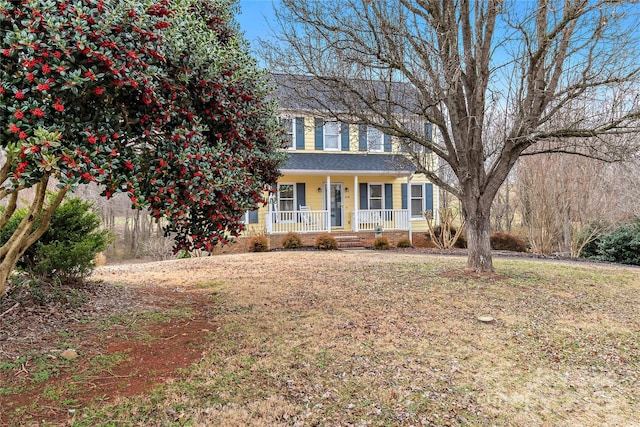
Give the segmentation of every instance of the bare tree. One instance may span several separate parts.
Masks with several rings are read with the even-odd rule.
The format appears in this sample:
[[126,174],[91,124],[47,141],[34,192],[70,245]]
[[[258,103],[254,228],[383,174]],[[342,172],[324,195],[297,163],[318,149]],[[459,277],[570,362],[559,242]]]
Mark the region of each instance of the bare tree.
[[[444,161],[454,173],[457,181],[451,186],[423,156],[415,155],[418,171],[460,199],[467,226],[468,268],[477,271],[493,271],[490,243],[490,208],[498,190],[523,152],[564,152],[610,160],[621,160],[632,148],[621,135],[638,131],[639,107],[638,91],[639,69],[637,11],[630,2],[610,0],[590,1],[580,0],[517,2],[494,0],[472,2],[468,0],[407,0],[385,1],[357,0],[284,0],[277,14],[279,43],[263,50],[271,70],[289,75],[290,91],[297,91],[300,107],[313,111],[327,111],[340,121],[372,125],[400,139],[407,146],[423,145]],[[429,138],[422,129],[426,121],[436,127],[438,138]]]
[[519,211],[519,201],[514,196],[514,183],[511,175],[507,177],[497,193],[494,199],[491,211],[492,229],[496,231],[504,231],[511,232],[515,218],[515,214]]
[[522,204],[522,217],[528,233],[529,241],[533,252],[547,254],[557,251],[568,254],[573,257],[579,257],[584,247],[598,236],[632,215],[621,202],[627,197],[625,186],[619,185],[626,180],[619,168],[613,168],[608,164],[590,158],[553,154],[545,154],[524,159],[519,165],[517,177],[518,191]]

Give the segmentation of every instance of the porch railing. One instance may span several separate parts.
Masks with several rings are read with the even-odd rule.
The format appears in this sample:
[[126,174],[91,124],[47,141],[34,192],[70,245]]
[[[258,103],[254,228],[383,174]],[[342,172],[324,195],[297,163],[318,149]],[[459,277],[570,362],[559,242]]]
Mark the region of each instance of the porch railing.
[[392,209],[380,209],[376,210],[359,210],[352,213],[352,222],[354,231],[375,231],[378,226],[382,227],[383,230],[409,230],[409,211],[405,209],[396,210]]
[[[304,211],[286,211],[270,212],[266,213],[266,229],[269,234],[287,233],[288,232],[305,233],[324,232],[328,230],[329,216],[329,212],[325,210],[308,210]],[[408,210],[399,209],[382,209],[380,210],[359,210],[352,213],[352,229],[354,232],[363,231],[376,231],[376,227],[380,226],[384,230],[409,230],[409,223],[410,219]]]
[[292,232],[301,233],[322,232],[327,230],[327,226],[329,215],[328,211],[324,210],[317,211],[309,210],[304,211],[288,211],[268,212],[266,215],[266,225],[267,233],[272,234]]

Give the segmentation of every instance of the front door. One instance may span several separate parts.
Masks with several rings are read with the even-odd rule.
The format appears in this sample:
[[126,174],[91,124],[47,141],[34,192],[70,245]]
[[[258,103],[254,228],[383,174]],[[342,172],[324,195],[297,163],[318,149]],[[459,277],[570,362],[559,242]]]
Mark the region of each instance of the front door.
[[[343,218],[344,214],[343,205],[343,183],[331,183],[330,188],[330,207],[331,227],[343,227]],[[326,182],[324,185],[324,195],[326,195]],[[323,205],[326,205],[326,196],[322,198],[324,199]]]

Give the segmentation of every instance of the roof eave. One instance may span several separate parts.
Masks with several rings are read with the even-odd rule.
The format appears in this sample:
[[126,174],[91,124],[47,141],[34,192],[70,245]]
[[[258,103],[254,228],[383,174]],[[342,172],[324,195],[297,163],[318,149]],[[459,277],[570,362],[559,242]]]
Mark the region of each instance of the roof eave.
[[404,170],[400,171],[396,170],[395,171],[389,170],[321,170],[296,169],[281,169],[280,172],[284,175],[294,175],[331,176],[356,176],[354,175],[363,176],[394,176],[399,177],[412,175],[415,171]]

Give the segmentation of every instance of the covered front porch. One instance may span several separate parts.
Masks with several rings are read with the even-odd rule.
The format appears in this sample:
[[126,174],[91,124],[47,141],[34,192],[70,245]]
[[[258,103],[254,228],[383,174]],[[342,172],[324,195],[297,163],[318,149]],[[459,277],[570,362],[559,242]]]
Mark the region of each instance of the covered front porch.
[[[312,233],[327,233],[338,234],[401,231],[411,235],[412,225],[411,207],[412,199],[408,195],[414,175],[414,167],[404,156],[387,154],[291,153],[288,166],[282,170],[282,176],[264,214],[266,234],[281,234],[292,232],[303,234]],[[426,199],[423,194],[420,204]]]
[[266,214],[266,229],[268,234],[279,234],[291,232],[302,233],[336,232],[345,231],[357,232],[364,231],[411,231],[411,223],[408,209],[390,209],[354,210],[351,214],[350,225],[346,227],[337,225],[335,220],[336,210],[311,210],[305,209],[296,211],[271,211]]

